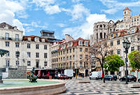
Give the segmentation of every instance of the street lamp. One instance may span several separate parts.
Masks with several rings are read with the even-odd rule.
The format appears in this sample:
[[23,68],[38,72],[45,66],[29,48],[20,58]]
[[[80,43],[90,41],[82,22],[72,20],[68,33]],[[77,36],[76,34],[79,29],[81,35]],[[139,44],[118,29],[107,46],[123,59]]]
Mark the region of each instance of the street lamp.
[[128,60],[127,56],[128,50],[130,46],[130,44],[131,44],[127,38],[126,38],[123,43],[123,46],[125,50],[126,56],[125,62],[126,66],[126,73],[125,71],[126,79],[126,84],[128,84],[127,74],[128,76],[127,65]]

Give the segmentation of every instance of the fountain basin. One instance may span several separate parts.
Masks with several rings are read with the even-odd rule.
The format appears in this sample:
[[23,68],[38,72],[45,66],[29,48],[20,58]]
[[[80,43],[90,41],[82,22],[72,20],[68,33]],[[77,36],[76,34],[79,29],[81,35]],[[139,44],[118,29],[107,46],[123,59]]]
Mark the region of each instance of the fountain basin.
[[3,82],[3,84],[0,84],[0,95],[47,95],[58,94],[66,91],[65,82],[64,82],[61,80],[54,80],[40,79],[36,80],[39,82],[34,83],[30,83],[28,79],[4,79]]

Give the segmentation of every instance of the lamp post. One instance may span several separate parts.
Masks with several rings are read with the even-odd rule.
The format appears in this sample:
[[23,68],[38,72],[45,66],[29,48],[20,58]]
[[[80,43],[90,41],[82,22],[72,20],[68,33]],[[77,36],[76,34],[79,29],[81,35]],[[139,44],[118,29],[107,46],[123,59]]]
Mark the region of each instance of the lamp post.
[[123,43],[123,46],[125,50],[124,52],[126,53],[125,63],[126,65],[126,73],[125,71],[126,79],[126,84],[128,84],[128,80],[127,75],[128,75],[127,64],[128,60],[127,56],[128,50],[130,46],[130,44],[131,44],[127,38],[126,38]]

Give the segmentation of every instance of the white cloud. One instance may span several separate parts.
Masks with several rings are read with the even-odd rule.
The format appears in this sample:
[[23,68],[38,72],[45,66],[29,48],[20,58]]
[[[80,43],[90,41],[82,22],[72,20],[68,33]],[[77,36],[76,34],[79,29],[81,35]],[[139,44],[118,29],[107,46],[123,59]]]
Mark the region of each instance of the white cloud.
[[26,32],[31,32],[36,30],[30,27],[26,27],[25,31],[26,29]]
[[21,4],[20,2],[10,1],[4,0],[0,0],[0,5],[1,3],[0,8],[0,23],[5,22],[11,25],[16,26],[17,26],[18,29],[24,31],[25,31],[22,24],[19,20],[15,18],[15,14],[21,11],[24,11],[25,9]]
[[66,25],[62,23],[57,23],[59,24],[55,24],[60,27],[65,27]]
[[35,30],[34,27],[37,28],[45,29],[49,26],[48,25],[47,23],[44,23],[44,25],[40,25],[43,24],[39,21],[33,21],[29,24],[25,23],[23,23],[23,26],[26,26],[25,30],[27,31],[25,32],[30,32]]
[[93,26],[95,22],[102,21],[108,21],[108,19],[107,19],[105,14],[91,14],[86,18],[86,22],[80,26],[78,27],[74,27],[66,28],[62,31],[64,35],[65,34],[69,34],[73,36],[72,37],[76,38],[79,37],[88,38],[92,33],[93,35]]
[[61,12],[61,11],[58,5],[53,5],[55,6],[46,6],[45,9],[44,9],[47,14],[53,14]]
[[103,10],[102,11],[106,12],[104,13],[113,14],[120,10],[124,9],[126,7],[139,7],[140,3],[140,0],[127,2],[120,2],[116,0],[98,0],[100,1],[109,9]]
[[79,2],[81,0],[72,0],[72,2]]
[[49,15],[54,14],[61,12],[61,10],[57,4],[54,4],[57,2],[54,0],[33,0],[33,4],[34,2],[38,7],[42,7],[45,12],[47,13],[45,14],[51,14]]
[[71,9],[64,9],[64,8],[61,10],[65,11],[72,16],[72,17],[71,21],[78,20],[82,20],[84,16],[88,16],[90,12],[89,11],[88,9],[83,6],[83,4],[77,4],[72,6],[74,7]]

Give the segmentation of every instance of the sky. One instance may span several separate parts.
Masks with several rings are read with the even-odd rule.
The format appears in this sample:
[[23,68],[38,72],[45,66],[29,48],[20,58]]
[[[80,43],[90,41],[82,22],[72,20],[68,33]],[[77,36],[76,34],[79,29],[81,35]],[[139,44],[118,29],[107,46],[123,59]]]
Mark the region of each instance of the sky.
[[132,16],[140,14],[140,0],[0,0],[0,23],[5,22],[13,26],[17,26],[19,30],[20,30],[24,31],[24,35],[29,36],[27,35],[32,35],[41,36],[40,33],[41,30],[45,30],[54,31],[55,33],[55,37],[59,39],[63,39],[65,37],[65,33],[70,35],[75,39],[80,37],[84,38],[89,39],[91,34],[93,34],[93,27],[95,22],[102,21],[107,21],[112,20],[116,21],[118,20],[122,20],[123,16],[123,10],[126,6],[130,8],[132,12],[131,14]]

